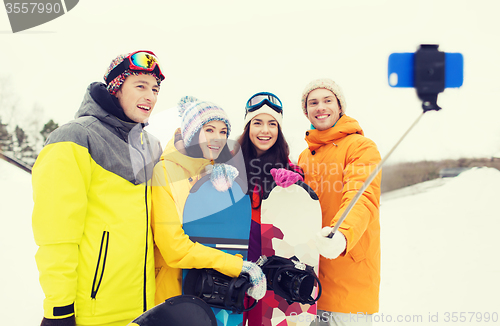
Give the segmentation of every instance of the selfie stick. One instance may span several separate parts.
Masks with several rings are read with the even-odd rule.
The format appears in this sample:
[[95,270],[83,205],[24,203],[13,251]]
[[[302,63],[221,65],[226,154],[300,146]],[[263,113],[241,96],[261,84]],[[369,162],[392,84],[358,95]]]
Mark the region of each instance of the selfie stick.
[[437,95],[445,89],[445,53],[438,51],[438,45],[421,45],[419,50],[415,53],[414,62],[414,87],[416,88],[418,97],[423,101],[422,106],[423,112],[403,135],[379,164],[366,180],[363,185],[350,202],[348,206],[334,226],[327,238],[332,238],[335,233],[369,185],[380,171],[384,163],[396,148],[427,111],[433,110],[437,111],[441,109],[437,104]]
[[404,134],[377,166],[375,170],[368,177],[361,188],[356,194],[350,202],[348,206],[339,219],[328,236],[328,238],[332,238],[334,234],[342,223],[366,189],[371,183],[376,176],[381,170],[383,165],[388,158],[396,148],[402,141],[411,130],[418,122],[426,111],[424,111],[416,120]]

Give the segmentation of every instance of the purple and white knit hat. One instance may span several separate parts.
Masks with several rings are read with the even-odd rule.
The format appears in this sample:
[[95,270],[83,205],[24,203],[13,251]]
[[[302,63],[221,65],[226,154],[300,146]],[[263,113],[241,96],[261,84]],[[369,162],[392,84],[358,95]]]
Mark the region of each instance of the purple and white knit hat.
[[343,116],[346,111],[346,103],[344,95],[339,85],[332,80],[327,78],[320,79],[314,80],[307,85],[304,90],[302,96],[302,108],[305,115],[307,116],[307,109],[306,105],[307,103],[307,99],[310,93],[314,90],[319,88],[323,88],[331,91],[337,98],[340,104],[340,111]]
[[194,136],[202,127],[202,126],[211,121],[218,120],[224,122],[227,127],[227,136],[229,136],[231,127],[228,116],[224,110],[215,104],[210,102],[199,101],[197,98],[190,96],[185,96],[178,102],[179,115],[182,119],[181,124],[181,131],[185,147],[189,145],[192,141]]
[[[123,73],[119,75],[107,84],[107,90],[111,95],[115,95],[116,93],[124,82],[127,77],[133,75],[133,76],[144,75],[153,75],[156,79],[159,87],[161,80],[156,74],[152,72],[148,72],[144,71],[145,72],[132,71],[128,69],[123,72]],[[107,70],[104,76],[104,80],[106,83],[107,78],[111,71],[119,65],[126,58],[132,53],[122,54],[118,56],[112,61]]]

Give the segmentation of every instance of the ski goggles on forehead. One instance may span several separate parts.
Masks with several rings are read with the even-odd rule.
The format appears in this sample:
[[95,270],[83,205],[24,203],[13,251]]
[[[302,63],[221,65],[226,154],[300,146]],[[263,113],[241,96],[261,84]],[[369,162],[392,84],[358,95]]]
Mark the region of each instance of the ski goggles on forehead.
[[271,93],[266,92],[262,92],[254,95],[247,101],[246,106],[246,111],[251,112],[255,111],[262,107],[263,105],[267,105],[277,112],[281,114],[283,110],[281,101],[278,97]]
[[155,73],[156,75],[162,82],[165,78],[161,71],[158,59],[154,53],[150,51],[136,51],[127,57],[118,65],[111,71],[105,81],[108,83],[110,82],[128,69],[132,71],[143,71]]

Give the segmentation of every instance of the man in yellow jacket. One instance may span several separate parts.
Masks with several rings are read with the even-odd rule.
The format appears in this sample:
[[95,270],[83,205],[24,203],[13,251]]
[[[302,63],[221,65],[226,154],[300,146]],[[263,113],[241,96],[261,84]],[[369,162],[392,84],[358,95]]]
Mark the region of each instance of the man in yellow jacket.
[[153,240],[150,223],[151,191],[150,181],[154,167],[162,152],[159,142],[143,130],[156,103],[161,82],[164,78],[155,54],[149,51],[138,51],[127,55],[121,55],[113,60],[104,77],[106,84],[96,82],[89,86],[74,120],[58,128],[50,135],[33,168],[32,177],[34,204],[32,223],[35,240],[39,248],[35,256],[40,276],[40,283],[45,294],[43,326],[105,325],[110,326],[123,326],[154,305],[155,286]]
[[346,115],[346,102],[340,87],[331,79],[319,79],[311,82],[304,90],[302,98],[302,109],[314,128],[307,131],[305,139],[309,146],[300,154],[298,162],[305,174],[305,182],[318,194],[322,210],[323,229],[317,234],[316,243],[320,254],[319,277],[324,291],[318,303],[318,320],[320,325],[371,325],[372,314],[377,312],[379,307],[380,261],[380,229],[379,216],[380,184],[381,178],[380,173],[367,189],[332,238],[328,238],[329,233],[364,182],[380,161],[380,155],[374,142],[364,136],[363,131],[356,120]]

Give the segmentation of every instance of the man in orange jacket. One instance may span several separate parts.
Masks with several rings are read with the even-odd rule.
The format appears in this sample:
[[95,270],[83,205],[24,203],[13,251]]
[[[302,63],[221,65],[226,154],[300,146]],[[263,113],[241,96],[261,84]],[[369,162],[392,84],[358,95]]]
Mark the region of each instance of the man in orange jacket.
[[305,174],[305,182],[318,194],[322,210],[323,229],[317,234],[316,242],[320,255],[319,276],[323,289],[323,293],[318,303],[318,320],[320,325],[372,325],[372,314],[377,312],[379,307],[380,261],[380,235],[379,208],[381,175],[379,174],[365,191],[332,238],[327,237],[345,209],[380,161],[380,155],[374,142],[364,136],[363,131],[356,120],[346,115],[346,102],[340,87],[331,79],[317,79],[306,86],[302,96],[302,104],[303,112],[312,124],[312,129],[307,131],[305,139],[309,146],[301,154],[298,162]]

